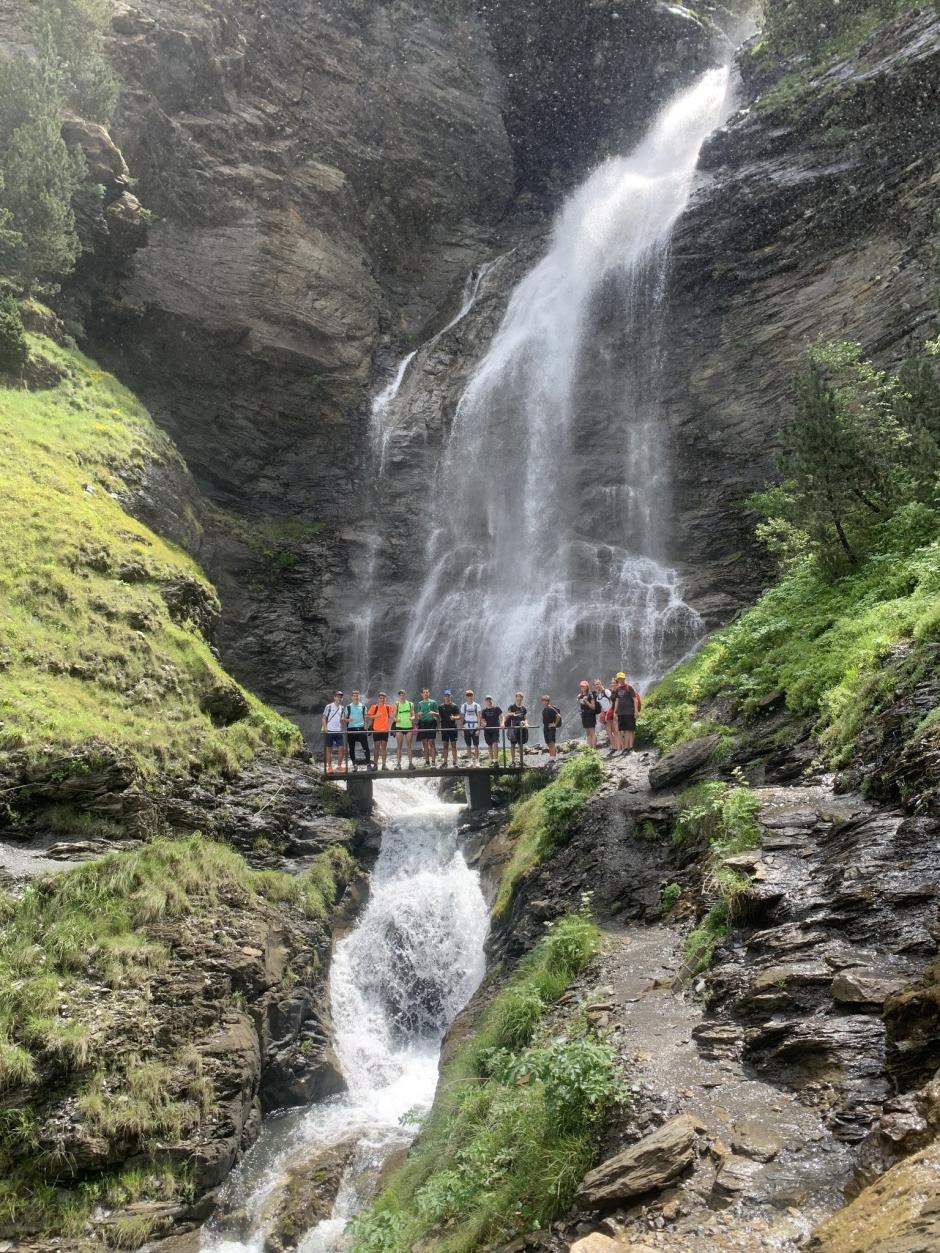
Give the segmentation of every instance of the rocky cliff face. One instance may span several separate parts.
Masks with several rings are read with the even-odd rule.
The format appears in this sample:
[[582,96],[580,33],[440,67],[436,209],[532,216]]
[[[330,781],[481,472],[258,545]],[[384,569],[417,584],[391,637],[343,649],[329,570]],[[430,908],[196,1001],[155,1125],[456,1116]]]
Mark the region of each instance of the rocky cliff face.
[[[711,627],[726,621],[756,596],[769,577],[741,502],[772,475],[779,432],[790,418],[793,384],[809,345],[827,339],[856,339],[878,362],[895,365],[925,340],[936,313],[935,253],[932,233],[938,174],[940,23],[934,10],[925,8],[884,27],[870,41],[819,78],[779,66],[762,76],[750,52],[738,57],[740,111],[707,143],[692,204],[677,226],[658,330],[660,414],[671,473],[671,527],[663,548],[682,573],[686,594]],[[436,459],[468,377],[486,349],[512,289],[545,249],[543,223],[517,217],[508,248],[486,276],[473,311],[453,330],[426,343],[410,366],[392,419],[389,492],[414,500]],[[616,292],[607,291],[595,303],[582,381],[583,438],[576,441],[584,483],[605,482],[609,447],[619,447],[629,414],[629,364],[633,354]],[[403,536],[391,535],[385,545],[388,581],[407,588],[416,566],[412,547]]]
[[[548,204],[602,148],[640,130],[660,97],[706,62],[716,35],[709,23],[652,0],[629,6],[555,5],[510,12],[468,0],[399,0],[386,4],[294,0],[273,16],[253,0],[221,0],[196,8],[175,0],[145,0],[116,9],[109,47],[124,88],[112,132],[137,182],[136,195],[152,214],[147,242],[130,265],[87,261],[67,298],[71,313],[83,316],[93,350],[134,385],[178,444],[214,508],[204,512],[201,555],[224,597],[221,648],[234,672],[302,722],[337,664],[359,607],[354,594],[376,526],[362,492],[370,471],[367,419],[371,393],[415,338],[425,339],[454,316],[466,274],[545,222],[540,210],[507,211],[513,192],[532,192]],[[415,507],[388,507],[391,530],[409,536]],[[416,453],[417,482],[428,476],[427,456]]]

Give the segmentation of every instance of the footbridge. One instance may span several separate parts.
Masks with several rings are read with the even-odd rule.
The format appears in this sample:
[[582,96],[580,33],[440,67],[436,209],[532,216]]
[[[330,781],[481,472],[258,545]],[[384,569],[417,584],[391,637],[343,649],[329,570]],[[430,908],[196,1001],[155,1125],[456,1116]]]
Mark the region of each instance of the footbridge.
[[367,814],[372,810],[374,795],[374,783],[381,780],[424,779],[464,779],[469,809],[476,811],[489,809],[492,804],[492,779],[507,775],[519,775],[532,767],[515,765],[496,765],[436,767],[416,762],[414,768],[358,769],[328,770],[322,765],[319,774],[327,781],[345,783],[350,800],[358,813]]

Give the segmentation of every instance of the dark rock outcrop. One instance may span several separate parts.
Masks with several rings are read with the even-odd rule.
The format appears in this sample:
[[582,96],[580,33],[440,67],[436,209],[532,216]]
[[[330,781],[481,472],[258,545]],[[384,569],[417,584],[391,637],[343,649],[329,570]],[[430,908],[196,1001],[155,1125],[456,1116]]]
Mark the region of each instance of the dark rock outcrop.
[[663,1188],[690,1166],[693,1160],[697,1135],[705,1129],[700,1121],[688,1115],[679,1115],[622,1152],[602,1163],[586,1175],[579,1188],[576,1203],[590,1209],[600,1208]]

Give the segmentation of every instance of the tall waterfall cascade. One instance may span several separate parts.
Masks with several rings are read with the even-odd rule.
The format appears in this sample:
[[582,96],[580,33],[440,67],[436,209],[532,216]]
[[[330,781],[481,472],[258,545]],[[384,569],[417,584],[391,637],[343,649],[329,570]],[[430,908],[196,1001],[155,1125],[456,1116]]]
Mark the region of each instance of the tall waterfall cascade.
[[393,781],[380,783],[375,792],[384,829],[381,853],[372,874],[370,898],[356,928],[336,945],[331,967],[330,988],[336,1050],[349,1090],[341,1096],[272,1120],[229,1184],[223,1213],[241,1216],[234,1224],[222,1217],[205,1237],[203,1247],[214,1253],[263,1253],[267,1201],[273,1196],[288,1164],[356,1133],[360,1138],[352,1161],[346,1171],[332,1216],[310,1229],[300,1247],[303,1253],[322,1253],[343,1248],[343,1233],[349,1218],[369,1199],[382,1163],[391,1151],[408,1144],[418,1129],[416,1119],[430,1107],[437,1084],[439,1052],[445,1031],[483,978],[488,913],[476,873],[467,866],[457,844],[457,806],[439,801],[428,785],[419,781]]
[[[664,545],[671,501],[657,398],[664,290],[672,229],[690,200],[701,146],[731,111],[730,70],[710,70],[664,109],[634,153],[602,164],[561,208],[547,254],[516,287],[497,333],[460,399],[434,485],[427,576],[412,608],[397,672],[411,683],[485,685],[501,702],[519,688],[573,692],[583,671],[624,665],[644,685],[688,652],[703,631],[699,617],[685,601]],[[624,360],[596,360],[592,331],[600,305],[623,320]],[[383,425],[394,400],[383,396]],[[616,420],[598,423],[597,408]]]

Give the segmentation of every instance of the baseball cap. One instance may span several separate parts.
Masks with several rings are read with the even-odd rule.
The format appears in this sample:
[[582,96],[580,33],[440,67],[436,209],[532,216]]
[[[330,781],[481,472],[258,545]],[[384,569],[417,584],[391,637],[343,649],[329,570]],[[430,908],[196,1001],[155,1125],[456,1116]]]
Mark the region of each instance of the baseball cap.
[[626,679],[626,673],[622,671],[617,673],[615,677],[618,679]]
[[443,694],[446,696],[450,696],[453,694],[452,693],[450,689],[445,689]]
[[340,690],[336,690],[334,693],[335,696],[342,696],[344,693]]
[[585,688],[590,686],[588,680],[581,680],[578,687]]

